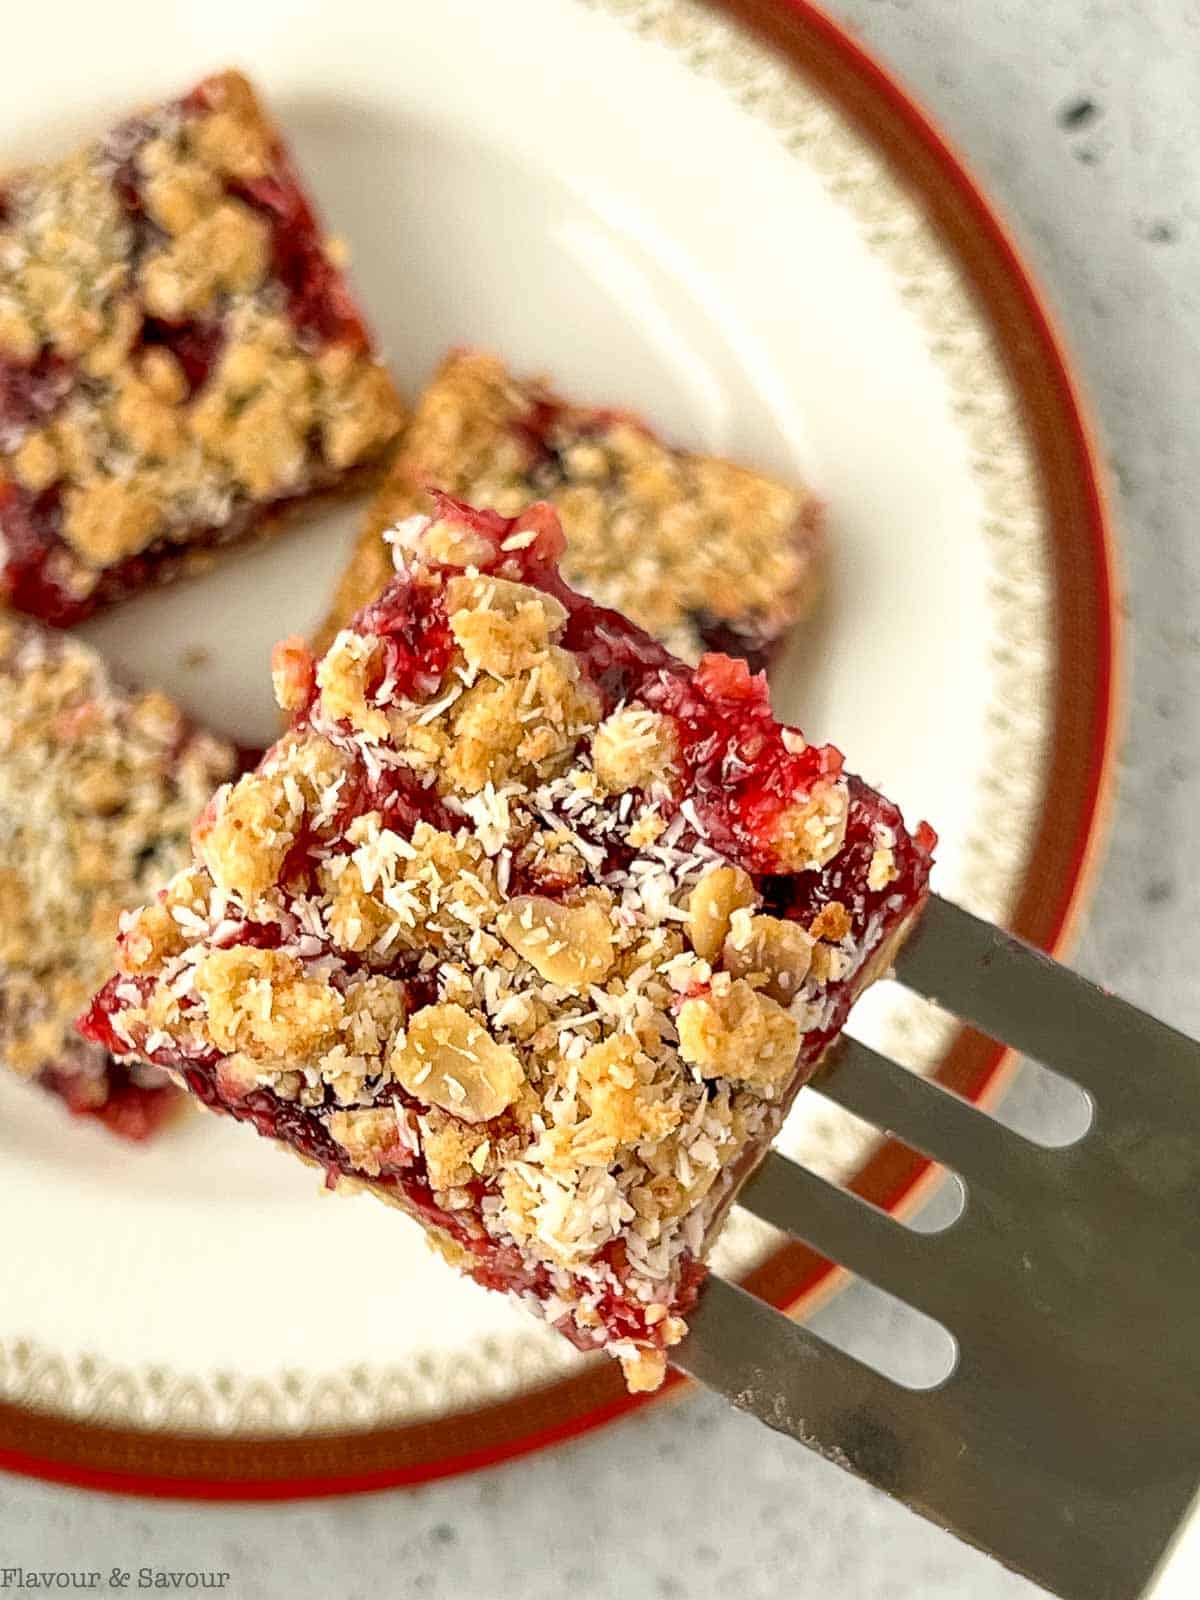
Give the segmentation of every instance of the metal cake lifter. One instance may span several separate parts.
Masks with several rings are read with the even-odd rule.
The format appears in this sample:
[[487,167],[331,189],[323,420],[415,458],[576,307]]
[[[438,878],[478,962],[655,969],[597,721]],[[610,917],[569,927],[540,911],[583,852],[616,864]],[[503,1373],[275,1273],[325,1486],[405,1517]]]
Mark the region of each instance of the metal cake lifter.
[[1200,1045],[1089,983],[1018,940],[935,896],[897,967],[900,982],[1079,1084],[1094,1102],[1093,1124],[1080,1142],[1058,1150],[1035,1145],[952,1094],[853,1041],[814,1082],[819,1092],[957,1172],[967,1199],[960,1218],[942,1233],[920,1233],[773,1152],[738,1197],[741,1205],[944,1324],[958,1344],[956,1368],[940,1386],[920,1392],[897,1385],[725,1280],[710,1278],[674,1362],[778,1431],[789,1433],[1067,1600],[1131,1600],[1145,1591],[1200,1486],[1200,1138]]

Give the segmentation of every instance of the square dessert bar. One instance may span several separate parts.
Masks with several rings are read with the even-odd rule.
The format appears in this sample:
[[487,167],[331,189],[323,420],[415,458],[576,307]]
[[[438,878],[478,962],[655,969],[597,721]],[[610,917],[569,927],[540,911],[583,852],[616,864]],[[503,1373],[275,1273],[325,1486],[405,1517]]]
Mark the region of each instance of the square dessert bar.
[[98,1117],[116,1131],[137,1139],[148,1134],[181,1099],[160,1070],[115,1061],[106,1050],[79,1037],[73,1020],[110,969],[119,916],[164,884],[189,858],[189,827],[216,787],[234,772],[232,750],[190,727],[180,711],[160,693],[129,694],[114,686],[96,652],[73,640],[11,615],[0,620],[0,1062],[60,1095],[74,1111]]
[[629,621],[571,591],[557,572],[564,536],[548,504],[509,520],[444,498],[395,532],[399,572],[316,662],[298,639],[277,648],[275,686],[294,723],[254,772],[219,793],[195,831],[195,859],[150,906],[123,919],[119,968],[81,1023],[87,1037],[122,1058],[165,1066],[197,1096],[324,1167],[330,1186],[351,1180],[414,1215],[451,1262],[487,1287],[510,1291],[584,1349],[605,1348],[620,1358],[632,1388],[657,1387],[703,1275],[702,1258],[724,1214],[865,985],[884,969],[926,898],[933,834],[924,824],[910,835],[895,807],[843,769],[841,754],[773,721],[764,678],[722,655],[689,668]]
[[411,514],[430,511],[429,486],[508,516],[541,499],[555,504],[568,539],[562,570],[568,583],[603,605],[618,609],[686,661],[695,662],[706,649],[742,656],[756,670],[766,664],[774,646],[814,600],[820,578],[820,504],[808,490],[776,482],[727,461],[671,449],[629,412],[581,406],[562,399],[543,383],[514,378],[493,355],[464,350],[448,357],[422,396],[337,593],[321,645],[381,591],[393,571],[382,533]]
[[66,160],[0,180],[0,600],[58,626],[74,624],[99,606],[196,566],[208,549],[270,526],[284,509],[318,492],[352,485],[355,471],[378,455],[400,426],[400,406],[337,264],[338,247],[323,238],[284,146],[243,76],[230,72],[207,80],[184,97],[132,118]]

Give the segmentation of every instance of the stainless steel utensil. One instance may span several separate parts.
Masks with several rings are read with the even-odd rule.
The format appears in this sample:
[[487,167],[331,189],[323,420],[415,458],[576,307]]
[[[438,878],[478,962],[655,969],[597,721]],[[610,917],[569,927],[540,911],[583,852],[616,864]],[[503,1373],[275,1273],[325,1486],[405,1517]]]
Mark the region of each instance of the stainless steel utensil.
[[675,1364],[774,1428],[790,1434],[1067,1600],[1131,1600],[1144,1592],[1200,1487],[1200,1045],[1098,988],[1012,937],[935,896],[897,966],[900,982],[1079,1084],[1093,1101],[1094,1119],[1082,1140],[1062,1149],[1037,1146],[949,1092],[852,1041],[816,1079],[820,1092],[958,1173],[966,1188],[966,1208],[943,1233],[920,1233],[773,1152],[741,1194],[738,1203],[943,1324],[958,1343],[957,1365],[942,1385],[922,1392],[899,1386],[725,1280],[709,1279]]

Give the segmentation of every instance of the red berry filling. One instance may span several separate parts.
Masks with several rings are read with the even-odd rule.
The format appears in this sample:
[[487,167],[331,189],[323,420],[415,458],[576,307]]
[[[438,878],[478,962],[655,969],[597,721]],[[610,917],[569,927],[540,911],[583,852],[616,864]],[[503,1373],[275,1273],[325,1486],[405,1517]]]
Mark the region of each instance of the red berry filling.
[[71,365],[51,352],[43,351],[32,365],[22,365],[0,355],[0,448],[8,437],[15,437],[24,430],[41,426],[53,417],[70,391],[75,377]]
[[[184,570],[188,556],[264,529],[293,504],[338,484],[382,447],[400,422],[395,393],[371,355],[366,330],[286,153],[243,79],[226,73],[151,113],[129,119],[68,163],[20,175],[0,194],[0,256],[48,268],[0,277],[14,356],[0,357],[0,530],[7,544],[4,575],[12,604],[62,628],[81,621],[99,607]],[[38,284],[79,272],[74,235],[86,226],[100,263],[73,285],[74,315],[41,300]],[[291,410],[272,400],[272,383],[288,389]]]
[[169,1080],[154,1085],[139,1080],[124,1063],[112,1060],[105,1067],[103,1086],[98,1096],[96,1080],[92,1074],[73,1070],[69,1066],[48,1069],[39,1076],[39,1084],[63,1100],[72,1114],[100,1121],[112,1133],[134,1142],[142,1142],[152,1137],[181,1107],[182,1099]]
[[[567,451],[578,445],[600,440],[616,426],[633,429],[653,441],[653,433],[637,413],[617,408],[582,408],[541,392],[511,430],[529,452],[529,487],[537,496],[552,500],[571,482]],[[780,633],[747,617],[731,623],[701,606],[692,608],[688,614],[697,636],[708,651],[744,659],[754,672],[765,670],[784,642]],[[795,536],[799,547],[812,542],[814,513],[811,508]],[[619,511],[622,491],[619,480],[610,484],[609,493],[615,511]]]
[[[138,593],[175,573],[186,559],[174,541],[160,541],[140,553],[105,568],[86,594],[79,594],[70,581],[65,560],[69,550],[61,534],[62,494],[56,485],[37,496],[0,477],[0,529],[7,557],[3,570],[9,604],[53,627],[70,628],[87,619],[102,607]],[[246,504],[219,526],[194,531],[186,541],[186,553],[193,555],[234,542],[271,523],[290,502],[286,499],[261,508]]]
[[323,1167],[331,1184],[350,1176],[403,1203],[477,1282],[531,1299],[582,1348],[613,1347],[639,1385],[655,1381],[697,1290],[709,1236],[876,968],[919,909],[927,889],[932,831],[908,833],[896,808],[844,771],[839,751],[807,743],[772,719],[764,680],[741,662],[710,655],[692,670],[626,620],[568,589],[557,572],[564,541],[555,513],[542,504],[511,520],[437,495],[437,522],[399,529],[402,570],[315,668],[290,641],[275,666],[296,721],[291,734],[195,830],[199,866],[162,903],[196,933],[190,950],[154,907],[125,926],[126,971],[109,982],[80,1026],[86,1038],[178,1072],[197,1097]]

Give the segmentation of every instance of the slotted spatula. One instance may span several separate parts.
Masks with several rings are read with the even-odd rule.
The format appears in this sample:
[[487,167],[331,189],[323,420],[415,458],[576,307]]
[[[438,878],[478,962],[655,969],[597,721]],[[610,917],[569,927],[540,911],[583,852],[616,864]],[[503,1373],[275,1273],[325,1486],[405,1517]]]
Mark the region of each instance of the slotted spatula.
[[1131,1600],[1144,1593],[1200,1486],[1200,1045],[1094,986],[1002,931],[935,897],[897,966],[900,982],[1082,1086],[1094,1104],[1087,1135],[1066,1149],[1037,1146],[945,1090],[852,1041],[815,1083],[821,1093],[958,1173],[966,1188],[965,1210],[943,1233],[920,1233],[773,1152],[741,1194],[739,1204],[942,1323],[957,1341],[958,1364],[940,1387],[917,1392],[894,1383],[726,1281],[710,1277],[675,1364],[775,1429],[790,1434],[1067,1600]]

